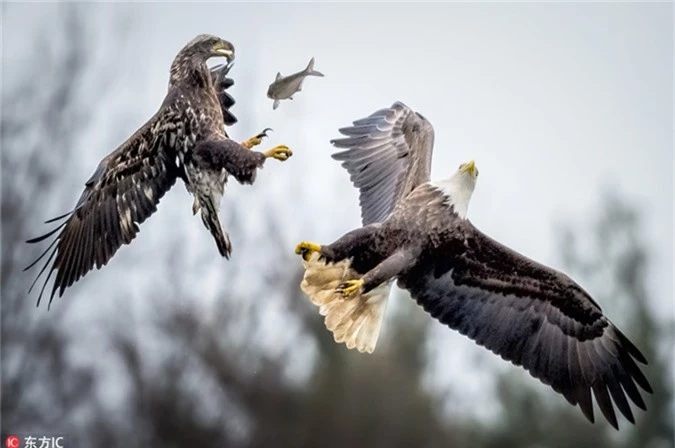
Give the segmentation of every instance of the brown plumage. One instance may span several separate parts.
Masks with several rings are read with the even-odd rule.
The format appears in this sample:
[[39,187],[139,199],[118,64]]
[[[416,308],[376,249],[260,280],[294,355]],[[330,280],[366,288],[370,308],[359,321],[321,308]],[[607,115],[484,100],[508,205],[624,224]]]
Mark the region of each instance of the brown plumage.
[[187,44],[176,56],[171,66],[168,92],[158,112],[125,142],[102,160],[92,176],[85,184],[85,189],[73,211],[46,222],[65,220],[57,228],[27,242],[37,243],[59,232],[49,247],[27,269],[33,267],[46,255],[47,260],[30,288],[49,269],[38,299],[38,306],[50,277],[55,274],[49,305],[57,292],[61,296],[65,290],[92,269],[103,267],[123,244],[129,244],[139,231],[138,226],[154,213],[160,200],[179,178],[183,180],[189,192],[195,196],[196,209],[201,208],[204,224],[215,238],[220,254],[228,258],[232,249],[227,234],[222,231],[217,214],[225,183],[230,173],[243,183],[252,183],[256,172],[270,156],[284,161],[292,154],[288,148],[280,146],[263,154],[249,149],[262,141],[263,133],[240,144],[228,138],[224,127],[237,121],[229,110],[235,101],[226,91],[234,82],[227,76],[232,63],[210,71],[205,62],[213,56],[224,56],[230,61],[235,57],[233,44],[214,36],[200,35]]
[[365,226],[352,231],[327,246],[304,242],[297,246],[296,253],[303,255],[306,272],[301,287],[326,317],[325,322],[335,339],[361,351],[373,352],[377,340],[391,283],[395,281],[431,316],[528,372],[561,394],[573,405],[578,405],[589,420],[594,421],[592,395],[609,423],[618,429],[615,407],[631,422],[635,421],[629,400],[643,410],[647,408],[638,388],[652,394],[650,383],[637,365],[648,363],[641,352],[603,313],[600,307],[585,290],[565,274],[531,260],[483,234],[465,216],[479,174],[473,162],[461,165],[456,173],[447,180],[430,183],[428,165],[414,162],[431,156],[432,125],[399,102],[390,108],[380,111],[340,131],[349,137],[334,141],[337,147],[349,149],[335,157],[344,161],[354,183],[361,191],[361,206]]
[[237,122],[237,118],[228,110],[236,103],[234,99],[227,91],[235,82],[227,76],[229,72],[234,64],[234,61],[231,61],[227,64],[222,64],[211,68],[210,71],[215,91],[220,104],[224,123],[227,126],[231,126]]

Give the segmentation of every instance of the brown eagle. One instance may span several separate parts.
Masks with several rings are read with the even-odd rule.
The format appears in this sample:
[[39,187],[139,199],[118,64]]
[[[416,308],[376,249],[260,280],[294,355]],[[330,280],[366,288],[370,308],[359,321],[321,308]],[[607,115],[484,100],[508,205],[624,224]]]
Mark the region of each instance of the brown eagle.
[[[123,244],[129,244],[139,231],[139,225],[155,212],[160,200],[180,177],[194,198],[193,212],[200,210],[203,223],[213,236],[221,256],[229,258],[232,249],[228,234],[223,231],[217,215],[226,182],[230,175],[243,184],[252,184],[267,158],[287,160],[293,152],[282,144],[263,153],[251,150],[266,136],[266,130],[242,143],[229,139],[224,127],[237,121],[229,110],[235,101],[226,91],[234,82],[227,76],[234,58],[234,46],[229,42],[213,35],[199,35],[179,51],[171,66],[168,92],[157,113],[126,141],[103,159],[85,186],[83,192],[73,211],[46,222],[64,220],[58,227],[43,235],[26,242],[37,243],[59,232],[53,242],[27,269],[34,267],[44,256],[49,256],[30,289],[51,265],[37,301],[38,306],[50,277],[55,274],[49,305],[57,292],[61,296],[67,288],[95,267],[100,270]],[[208,69],[206,62],[212,57],[226,57],[228,65]]]
[[351,231],[328,246],[302,241],[295,250],[304,257],[305,272],[301,287],[324,316],[327,328],[333,332],[335,340],[363,352],[372,352],[375,348],[391,286],[395,280],[431,316],[528,372],[563,395],[573,405],[578,405],[589,420],[594,422],[592,394],[606,419],[618,429],[613,403],[631,423],[634,419],[628,398],[644,411],[646,407],[637,386],[650,393],[652,388],[636,363],[648,363],[641,352],[604,314],[592,297],[568,276],[529,259],[485,235],[466,218],[469,201],[476,184],[478,170],[473,161],[461,165],[456,173],[448,179],[432,183],[429,178],[434,137],[433,126],[422,116],[398,101],[391,108],[383,109],[339,131],[347,137],[331,141],[335,146],[346,150],[334,155],[350,173],[352,182],[359,190],[364,227]]

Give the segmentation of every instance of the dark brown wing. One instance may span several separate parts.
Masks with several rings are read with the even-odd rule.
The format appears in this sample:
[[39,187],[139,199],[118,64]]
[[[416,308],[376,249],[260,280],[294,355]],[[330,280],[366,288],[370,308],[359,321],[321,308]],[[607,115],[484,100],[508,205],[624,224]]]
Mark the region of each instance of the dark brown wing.
[[640,408],[646,408],[636,384],[649,393],[653,390],[634,360],[647,364],[644,356],[603,314],[600,308],[584,290],[566,275],[528,259],[484,235],[469,222],[456,218],[452,232],[460,237],[422,256],[416,265],[399,279],[399,285],[409,290],[418,303],[435,318],[513,363],[522,366],[532,375],[562,394],[573,406],[578,404],[589,421],[594,421],[591,389],[604,416],[614,427],[619,428],[612,402],[630,422],[634,420],[626,395]]
[[169,138],[167,129],[173,129],[173,123],[160,111],[128,140],[101,162],[93,175],[85,184],[85,189],[73,211],[46,222],[49,223],[66,218],[59,226],[46,234],[26,242],[37,243],[60,231],[48,248],[26,270],[32,267],[49,254],[46,262],[33,283],[32,287],[52,263],[38,299],[38,306],[50,277],[56,272],[49,305],[58,289],[60,297],[66,289],[91,270],[94,266],[98,269],[105,265],[122,245],[130,243],[138,232],[138,225],[154,213],[161,198],[175,183],[178,171],[173,152],[165,149],[165,140]]
[[340,129],[345,138],[330,140],[335,147],[347,150],[333,154],[334,159],[342,161],[342,165],[349,173],[354,186],[360,190],[360,201],[363,225],[381,222],[393,211],[398,202],[419,185],[429,180],[434,139],[433,128],[424,118],[402,103],[396,102],[389,108],[377,111],[368,117],[354,121],[352,126]]
[[237,119],[229,109],[236,103],[234,99],[227,91],[234,83],[234,79],[227,77],[227,76],[235,61],[232,61],[227,64],[216,66],[210,69],[212,81],[220,104],[225,126],[230,126],[237,123]]

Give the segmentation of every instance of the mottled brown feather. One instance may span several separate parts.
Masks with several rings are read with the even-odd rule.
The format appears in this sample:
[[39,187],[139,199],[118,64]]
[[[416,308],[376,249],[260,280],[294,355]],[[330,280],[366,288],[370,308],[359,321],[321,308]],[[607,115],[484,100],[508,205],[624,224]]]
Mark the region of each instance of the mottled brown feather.
[[[57,291],[61,297],[65,290],[95,267],[99,269],[106,264],[123,244],[129,244],[139,231],[139,225],[157,210],[157,204],[179,177],[188,183],[188,189],[195,194],[204,196],[204,192],[196,191],[188,179],[187,170],[194,167],[193,150],[198,143],[215,135],[227,139],[224,127],[237,121],[229,110],[235,101],[226,91],[234,82],[227,77],[231,64],[211,72],[206,65],[206,60],[212,56],[216,45],[233,50],[233,44],[211,35],[200,35],[187,44],[176,56],[171,66],[169,89],[159,111],[124,143],[102,160],[92,176],[85,184],[85,189],[73,211],[48,221],[66,220],[49,232],[27,242],[36,243],[56,234],[56,238],[28,269],[47,256],[47,260],[30,289],[46,271],[47,275],[38,298],[38,306],[47,283],[55,272],[55,276],[49,303],[51,303]],[[213,214],[210,219],[218,221],[217,215]]]

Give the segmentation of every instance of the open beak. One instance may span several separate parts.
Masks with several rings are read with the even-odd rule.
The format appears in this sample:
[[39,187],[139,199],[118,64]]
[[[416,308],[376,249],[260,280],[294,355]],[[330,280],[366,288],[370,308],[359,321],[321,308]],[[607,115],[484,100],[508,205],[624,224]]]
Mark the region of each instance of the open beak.
[[229,62],[234,60],[234,49],[232,45],[228,43],[224,42],[214,48],[215,55],[225,57]]
[[475,176],[476,170],[476,166],[474,161],[472,159],[471,161],[465,164],[463,168],[463,171],[467,172],[473,176]]

